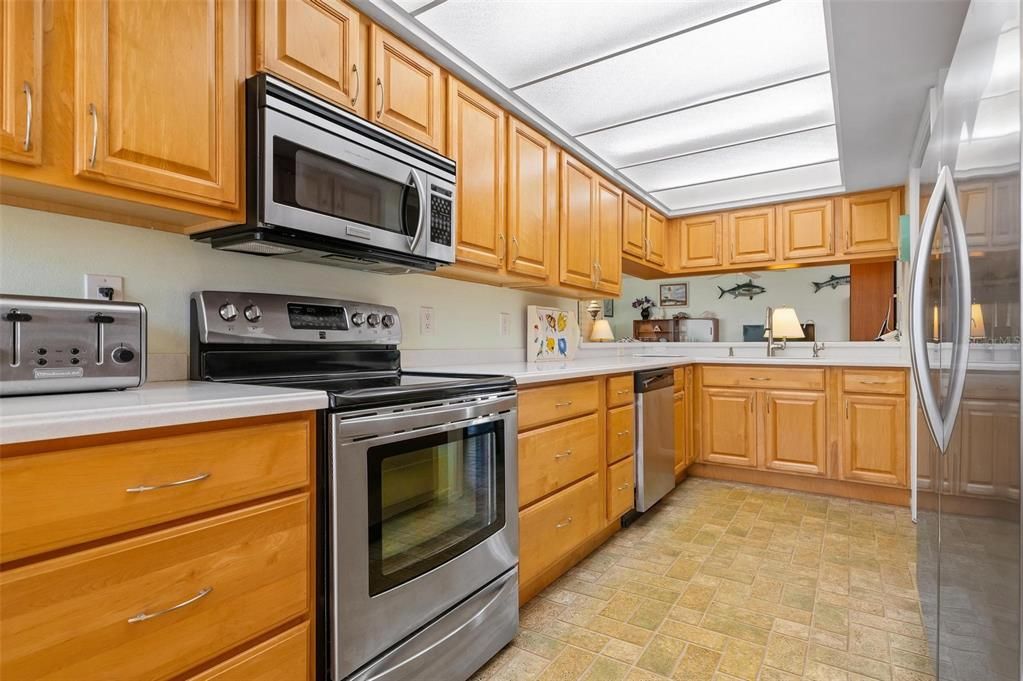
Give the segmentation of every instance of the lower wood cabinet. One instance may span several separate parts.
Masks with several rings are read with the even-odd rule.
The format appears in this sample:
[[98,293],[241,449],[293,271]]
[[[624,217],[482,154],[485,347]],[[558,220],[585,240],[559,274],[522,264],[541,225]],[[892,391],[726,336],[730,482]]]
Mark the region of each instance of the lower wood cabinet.
[[607,517],[612,520],[620,517],[626,512],[634,507],[635,497],[635,457],[631,456],[608,467],[607,486]]
[[609,410],[607,414],[607,426],[606,441],[607,463],[610,464],[634,453],[635,429],[635,409],[630,405]]
[[520,436],[518,441],[519,481],[519,506],[523,507],[544,496],[586,476],[597,472],[597,468],[603,464],[599,443],[599,417],[594,413],[583,417],[530,431]]
[[763,408],[763,427],[764,467],[771,470],[823,476],[827,471],[826,460],[827,448],[826,425],[826,395],[822,392],[800,391],[765,391],[760,395]]
[[715,388],[704,388],[701,395],[702,419],[702,441],[701,460],[709,462],[753,467],[757,465],[756,417],[755,411],[756,391],[747,389]]
[[841,422],[841,474],[843,479],[880,484],[902,486],[907,485],[907,425],[906,398],[902,396],[843,394],[844,417]]
[[196,676],[190,677],[188,681],[288,681],[304,678],[308,672],[310,663],[309,654],[311,644],[310,637],[310,627],[308,623],[302,624],[286,631]]
[[603,491],[596,474],[584,479],[520,512],[520,552],[519,575],[520,583],[527,583],[574,549],[603,527],[604,519],[602,509]]

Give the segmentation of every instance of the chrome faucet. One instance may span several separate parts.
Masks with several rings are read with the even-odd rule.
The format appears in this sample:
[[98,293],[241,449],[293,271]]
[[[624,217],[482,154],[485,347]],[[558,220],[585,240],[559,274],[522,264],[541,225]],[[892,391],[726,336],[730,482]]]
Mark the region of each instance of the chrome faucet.
[[769,306],[766,309],[765,330],[767,334],[767,357],[774,357],[777,350],[783,350],[787,347],[784,337],[781,343],[776,343],[774,339],[773,320],[773,308]]
[[818,344],[815,340],[814,342],[813,347],[813,358],[819,358],[819,354],[825,347],[824,343],[822,342]]

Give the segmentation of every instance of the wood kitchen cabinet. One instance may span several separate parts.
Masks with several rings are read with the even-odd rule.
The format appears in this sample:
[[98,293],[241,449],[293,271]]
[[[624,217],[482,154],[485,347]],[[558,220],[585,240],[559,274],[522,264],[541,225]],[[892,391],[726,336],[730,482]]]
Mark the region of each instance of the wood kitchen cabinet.
[[256,5],[256,69],[273,73],[346,109],[365,115],[369,91],[365,58],[365,46],[361,38],[360,15],[354,8],[339,0],[266,0]]
[[726,213],[728,252],[728,264],[767,262],[775,260],[775,209],[771,206],[757,208]]
[[239,201],[239,139],[243,73],[241,54],[241,9],[239,0],[151,3],[75,0],[74,173],[82,177],[209,204],[235,206]]
[[667,218],[647,207],[646,212],[647,254],[646,259],[650,264],[662,267],[666,265],[667,233]]
[[556,263],[558,222],[558,149],[549,139],[509,115],[507,139],[507,236],[509,251],[507,258],[507,270],[514,274],[544,280],[557,279],[557,267]]
[[475,264],[496,270],[504,269],[507,250],[505,215],[505,115],[502,109],[450,76],[448,86],[449,145],[447,154],[455,161],[457,168],[456,216],[457,222],[456,258],[458,262]]
[[780,235],[781,259],[785,261],[797,261],[812,258],[826,258],[834,255],[834,201],[830,199],[814,199],[810,200],[780,204],[777,209],[777,231]]
[[597,221],[596,176],[592,170],[562,150],[561,155],[560,238],[559,250],[560,268],[560,283],[585,289],[596,289],[596,285]]
[[630,255],[640,260],[646,260],[648,246],[647,233],[646,206],[637,199],[628,194],[624,194],[623,201],[623,213],[622,250],[624,254]]
[[596,289],[604,294],[616,295],[621,292],[622,272],[621,249],[622,211],[622,191],[602,178],[598,177],[596,183],[597,218],[595,239],[596,243]]
[[370,29],[370,99],[372,120],[393,131],[439,152],[444,151],[444,83],[441,68],[405,43],[373,23]]
[[5,0],[0,6],[0,158],[37,167],[41,162],[43,94],[42,83],[43,57],[43,0]]
[[838,200],[838,209],[839,231],[843,236],[843,254],[897,255],[899,240],[899,219],[902,203],[902,191],[897,188],[841,196]]
[[761,393],[764,420],[763,439],[765,469],[812,475],[823,475],[827,474],[826,397],[824,392],[806,391],[784,391],[772,390]]
[[693,366],[675,367],[674,374],[673,413],[675,441],[675,474],[678,479],[694,459],[692,438],[693,422],[693,395],[695,394],[693,386]]
[[841,460],[843,479],[879,484],[902,486],[907,484],[907,457],[906,400],[905,396],[873,395],[843,393],[841,432],[842,453]]
[[701,460],[709,462],[751,467],[757,466],[757,433],[755,408],[757,392],[751,389],[703,387],[701,397],[701,441],[702,445]]
[[679,264],[681,269],[709,268],[723,265],[721,251],[723,216],[718,214],[682,218],[679,223]]

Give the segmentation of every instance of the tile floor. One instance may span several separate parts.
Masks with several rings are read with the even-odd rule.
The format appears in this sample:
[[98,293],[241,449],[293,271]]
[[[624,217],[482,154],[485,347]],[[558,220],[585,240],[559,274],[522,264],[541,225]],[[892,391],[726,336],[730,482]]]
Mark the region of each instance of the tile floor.
[[754,681],[864,681],[934,681],[915,583],[915,531],[907,509],[704,479],[688,479],[654,509],[612,539],[522,608],[519,637],[474,676],[473,681],[664,681]]

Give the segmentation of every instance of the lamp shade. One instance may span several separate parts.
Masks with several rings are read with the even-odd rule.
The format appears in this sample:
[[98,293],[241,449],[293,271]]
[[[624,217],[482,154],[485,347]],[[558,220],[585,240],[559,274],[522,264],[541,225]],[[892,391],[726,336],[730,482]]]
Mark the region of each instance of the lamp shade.
[[773,310],[771,321],[771,326],[774,337],[790,339],[806,337],[793,307],[780,307]]
[[970,338],[986,338],[986,332],[982,307],[980,304],[974,303],[971,306],[971,323]]
[[609,323],[606,319],[599,319],[594,322],[591,332],[590,339],[592,341],[614,341],[614,335]]

